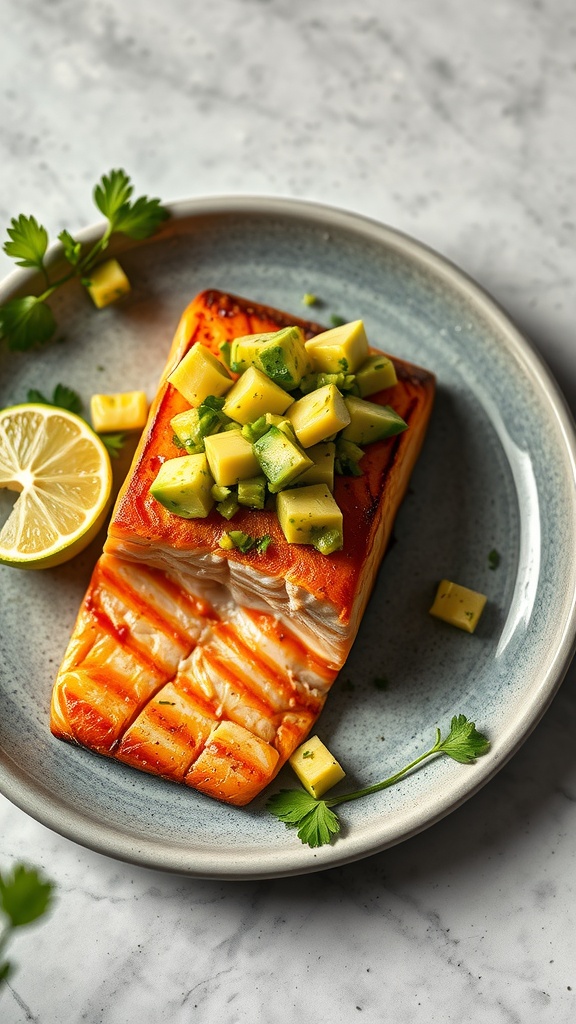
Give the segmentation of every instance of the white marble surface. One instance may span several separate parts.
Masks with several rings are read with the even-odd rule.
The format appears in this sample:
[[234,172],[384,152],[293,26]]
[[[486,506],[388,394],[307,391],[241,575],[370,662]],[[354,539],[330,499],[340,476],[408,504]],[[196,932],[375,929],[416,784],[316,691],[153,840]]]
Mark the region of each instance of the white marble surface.
[[[64,225],[74,230],[94,220],[90,188],[105,169],[124,165],[140,190],[168,199],[218,193],[257,193],[318,199],[375,217],[416,236],[464,267],[508,309],[547,359],[576,410],[574,344],[576,135],[576,15],[572,0],[360,0],[308,0],[219,0],[215,3],[91,0],[3,0],[0,39],[0,226],[21,210],[37,213],[55,235]],[[424,834],[363,863],[304,878],[228,884],[175,877],[118,863],[53,834],[0,797],[0,868],[24,858],[37,864],[57,883],[57,900],[51,918],[20,935],[10,949],[19,969],[0,995],[2,1024],[170,1022],[323,1021],[561,1024],[576,1019],[576,675],[573,667],[550,710],[514,760],[471,802]],[[0,275],[11,267],[2,253]]]

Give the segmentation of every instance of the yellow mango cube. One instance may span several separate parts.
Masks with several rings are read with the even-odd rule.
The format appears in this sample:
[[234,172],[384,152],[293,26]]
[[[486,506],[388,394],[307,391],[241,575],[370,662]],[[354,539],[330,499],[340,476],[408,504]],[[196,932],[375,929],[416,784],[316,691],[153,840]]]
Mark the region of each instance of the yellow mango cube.
[[223,412],[233,420],[244,425],[252,422],[265,413],[283,414],[293,401],[292,396],[272,381],[263,372],[251,365],[238,379],[227,394]]
[[332,442],[321,442],[307,449],[306,453],[313,463],[312,467],[302,473],[297,479],[297,485],[324,484],[332,492],[334,488],[334,473],[336,445]]
[[281,528],[288,543],[297,543],[317,546],[319,539],[331,532],[338,539],[340,548],[343,534],[343,514],[330,491],[325,484],[313,484],[307,486],[295,487],[280,491],[277,495],[276,512]]
[[146,423],[148,411],[148,404],[145,392],[141,391],[133,391],[121,393],[92,395],[90,403],[91,417],[93,428],[97,433],[120,432],[136,430],[142,430]]
[[345,777],[345,772],[318,736],[312,736],[289,757],[289,762],[305,789],[315,798],[319,798],[337,783]]
[[364,325],[362,319],[336,327],[307,341],[305,347],[314,372],[342,373],[355,373],[369,356],[369,347]]
[[345,427],[350,423],[350,414],[346,406],[343,396],[334,384],[328,384],[311,392],[294,402],[286,411],[286,417],[291,423],[297,438],[303,448],[308,448],[321,442]]
[[431,615],[470,633],[474,632],[487,601],[486,596],[473,590],[447,580],[442,580],[438,587],[434,601],[429,611]]
[[117,260],[111,259],[90,270],[90,282],[87,286],[87,290],[97,308],[103,308],[130,292],[130,282]]
[[215,482],[219,486],[227,487],[232,486],[239,481],[253,477],[260,473],[260,465],[253,451],[252,445],[243,436],[239,430],[231,430],[220,433],[206,436],[204,442],[206,455],[210,469]]
[[225,367],[206,346],[196,342],[189,350],[175,368],[168,376],[168,380],[192,406],[198,406],[209,396],[221,397],[232,387],[233,381]]
[[211,475],[205,453],[180,456],[166,461],[162,465],[150,489],[152,496],[169,511],[183,518],[193,519],[207,517],[215,503],[211,491],[214,481]]
[[361,399],[397,384],[397,376],[394,364],[390,358],[382,354],[369,356],[355,372],[356,381]]

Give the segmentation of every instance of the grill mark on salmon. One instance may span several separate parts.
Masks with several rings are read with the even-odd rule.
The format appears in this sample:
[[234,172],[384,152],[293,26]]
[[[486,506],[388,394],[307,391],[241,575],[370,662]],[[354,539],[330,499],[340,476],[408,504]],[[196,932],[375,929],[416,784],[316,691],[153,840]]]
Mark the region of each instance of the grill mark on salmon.
[[155,399],[131,469],[116,502],[103,554],[97,563],[52,694],[51,726],[53,734],[139,769],[190,786],[208,796],[242,807],[267,785],[314,724],[355,637],[397,511],[424,438],[434,396],[434,377],[426,371],[394,359],[399,384],[371,398],[394,407],[410,426],[404,433],[366,448],[362,477],[336,477],[335,496],[344,514],[345,549],[326,558],[308,546],[286,544],[274,514],[266,510],[239,510],[233,527],[255,535],[270,534],[273,540],[266,553],[224,551],[217,542],[230,525],[214,512],[205,520],[185,520],[172,515],[149,496],[149,488],[164,460],[180,454],[172,442],[170,419],[188,406],[166,378],[191,345],[200,341],[218,356],[222,340],[299,323],[308,338],[324,328],[213,289],[199,295],[181,317]]

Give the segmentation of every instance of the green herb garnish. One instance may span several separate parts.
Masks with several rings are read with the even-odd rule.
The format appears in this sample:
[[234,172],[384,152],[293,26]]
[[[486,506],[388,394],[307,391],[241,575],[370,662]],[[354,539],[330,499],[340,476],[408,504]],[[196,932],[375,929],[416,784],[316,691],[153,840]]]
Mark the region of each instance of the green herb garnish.
[[499,553],[496,549],[492,549],[488,556],[489,570],[495,570],[500,564],[501,558]]
[[121,450],[126,440],[126,435],[123,433],[102,433],[98,435],[106,448],[110,457],[113,458],[118,458]]
[[21,214],[12,220],[3,249],[20,267],[38,270],[42,275],[45,287],[41,293],[12,299],[0,307],[0,336],[6,339],[9,349],[24,350],[45,343],[52,338],[56,330],[56,321],[47,301],[57,289],[73,278],[78,278],[85,287],[90,283],[90,274],[114,233],[121,233],[138,240],[149,237],[169,215],[157,198],[140,197],[132,200],[133,187],[127,174],[121,168],[104,175],[94,190],[93,197],[96,205],[106,218],[108,223],[100,239],[90,247],[85,246],[64,229],[58,236],[63,248],[64,257],[70,267],[69,271],[53,281],[45,262],[49,239],[47,231],[34,217]]
[[476,730],[475,724],[461,714],[452,718],[449,733],[444,740],[438,727],[433,746],[387,779],[357,791],[319,801],[304,790],[283,790],[271,797],[266,804],[267,809],[289,828],[297,828],[297,834],[301,842],[315,848],[329,843],[340,831],[339,817],[332,811],[332,807],[378,792],[395,784],[424,760],[436,755],[445,755],[462,764],[470,764],[489,750],[490,744],[487,738]]
[[235,547],[243,553],[246,553],[254,549],[259,553],[264,554],[272,541],[272,537],[267,534],[260,537],[254,537],[241,531],[228,531],[227,536]]
[[77,392],[65,385],[60,383],[55,386],[51,398],[47,398],[43,393],[36,389],[30,389],[27,393],[27,401],[31,403],[38,403],[65,409],[78,415],[81,415],[82,405],[82,401]]
[[3,959],[5,950],[9,940],[16,929],[34,922],[48,911],[51,903],[53,892],[53,885],[42,878],[39,872],[22,864],[16,864],[9,875],[0,873],[0,911],[4,920],[0,925],[0,985],[7,980],[13,969],[13,965],[8,961]]

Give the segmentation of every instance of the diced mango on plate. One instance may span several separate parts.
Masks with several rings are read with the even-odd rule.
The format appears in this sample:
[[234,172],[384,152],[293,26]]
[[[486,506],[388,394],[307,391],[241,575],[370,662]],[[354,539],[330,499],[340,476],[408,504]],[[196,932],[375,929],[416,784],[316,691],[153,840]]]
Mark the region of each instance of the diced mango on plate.
[[315,798],[320,797],[345,777],[344,770],[318,736],[312,736],[291,755],[289,762],[305,789]]
[[470,633],[474,632],[485,606],[487,599],[485,595],[445,579],[439,584],[433,604],[429,610],[431,615]]
[[143,429],[146,423],[148,411],[148,404],[145,392],[141,391],[126,392],[109,394],[93,394],[90,403],[92,426],[97,433],[121,432]]
[[90,270],[90,281],[87,286],[87,290],[97,308],[102,308],[112,303],[130,291],[130,282],[124,271],[116,259],[110,259]]

